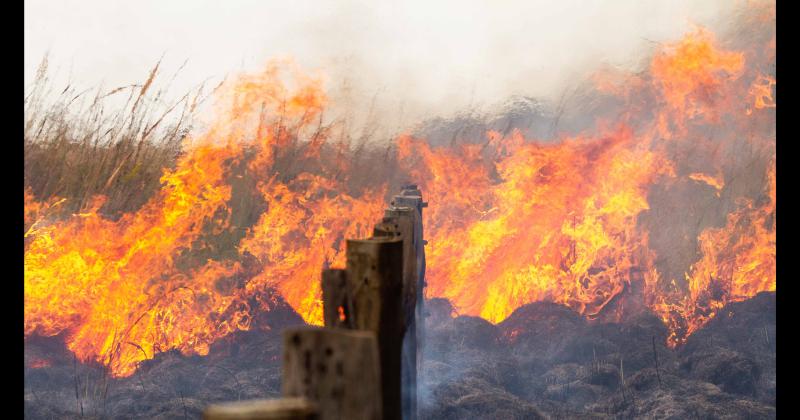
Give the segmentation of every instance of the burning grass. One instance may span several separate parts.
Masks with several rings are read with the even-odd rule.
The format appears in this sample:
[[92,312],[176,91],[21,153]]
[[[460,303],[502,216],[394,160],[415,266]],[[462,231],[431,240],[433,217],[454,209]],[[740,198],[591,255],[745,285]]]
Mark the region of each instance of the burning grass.
[[[163,169],[173,167],[181,149],[180,144],[190,125],[193,111],[203,100],[201,87],[172,103],[165,103],[163,99],[169,86],[157,86],[158,63],[152,70],[145,82],[106,90],[101,87],[79,91],[70,83],[58,92],[50,79],[48,58],[45,56],[25,97],[25,117],[24,143],[26,202],[26,210],[37,200],[42,201],[57,197],[63,200],[58,210],[63,215],[82,212],[90,206],[94,196],[101,195],[107,198],[102,210],[104,214],[114,217],[140,208],[159,187]],[[32,214],[30,220],[26,215],[26,224],[35,220]]]
[[[214,91],[213,119],[190,131],[196,107],[205,100],[202,86],[172,103],[161,104],[157,65],[144,83],[93,94],[64,89],[52,106],[46,106],[46,60],[26,100],[26,164],[25,337],[59,336],[78,359],[102,364],[116,377],[130,377],[143,362],[174,350],[186,356],[208,355],[215,343],[245,331],[270,331],[273,325],[258,321],[286,302],[308,323],[321,323],[319,272],[325,266],[343,266],[344,238],[365,236],[385,205],[386,192],[410,179],[417,183],[430,203],[424,222],[428,244],[428,297],[447,297],[459,313],[482,318],[486,328],[503,324],[515,310],[534,301],[560,304],[591,320],[619,321],[654,312],[670,331],[660,340],[673,346],[683,343],[727,305],[775,288],[775,133],[773,56],[775,30],[761,24],[745,43],[723,40],[701,28],[654,51],[649,66],[639,73],[610,78],[601,77],[577,99],[614,109],[596,113],[582,106],[580,117],[556,114],[565,120],[617,114],[613,120],[596,119],[582,132],[534,139],[518,130],[483,130],[478,138],[458,139],[462,126],[452,126],[452,142],[441,144],[408,134],[387,145],[353,138],[338,121],[326,122],[322,114],[328,102],[321,80],[286,63],[271,62],[263,71],[229,78]],[[118,111],[106,113],[103,99],[127,95]],[[447,130],[448,123],[436,120],[437,131]]]

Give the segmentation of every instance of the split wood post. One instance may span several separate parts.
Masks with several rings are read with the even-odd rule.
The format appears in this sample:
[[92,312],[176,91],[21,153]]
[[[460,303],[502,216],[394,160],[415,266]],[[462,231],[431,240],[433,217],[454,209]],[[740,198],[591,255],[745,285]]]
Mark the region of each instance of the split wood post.
[[282,399],[267,399],[251,400],[217,404],[210,405],[204,410],[203,419],[208,420],[317,420],[319,414],[316,405],[312,402],[304,398],[284,398]]
[[374,237],[394,237],[403,240],[403,290],[402,294],[403,328],[401,380],[402,390],[402,413],[405,420],[416,420],[417,354],[416,323],[417,287],[417,268],[416,251],[414,242],[415,220],[415,210],[411,208],[388,208],[381,222],[375,225],[374,232]]
[[428,206],[427,202],[423,201],[421,193],[415,184],[409,184],[404,186],[401,194],[394,196],[391,205],[390,209],[407,207],[416,210],[414,224],[414,245],[416,249],[417,267],[417,299],[416,314],[419,321],[417,330],[418,352],[422,354],[423,345],[425,312],[424,311],[424,289],[426,285],[425,278],[426,265],[425,250],[425,246],[428,242],[424,239],[423,218],[422,213],[424,208]]
[[[424,289],[426,285],[425,276],[426,267],[425,246],[427,242],[424,237],[422,210],[429,205],[422,198],[422,194],[415,184],[406,184],[400,194],[393,197],[390,208],[387,212],[387,216],[393,209],[408,208],[414,209],[414,231],[413,238],[416,260],[416,291],[414,324],[416,363],[416,370],[421,371],[424,352],[424,339],[425,333],[424,328],[426,315],[424,307]],[[416,407],[416,393],[414,399],[414,407]]]
[[322,283],[323,313],[324,323],[325,327],[352,329],[354,328],[352,321],[352,300],[348,288],[346,274],[346,270],[342,269],[326,269],[322,271]]
[[318,405],[320,420],[378,420],[382,418],[381,374],[379,368],[380,358],[376,336],[372,331],[365,331],[312,327],[298,327],[284,331],[282,381],[282,392],[284,397],[305,397]]
[[353,304],[353,318],[355,329],[373,331],[377,337],[380,359],[380,370],[383,417],[388,420],[401,420],[401,371],[403,319],[402,303],[403,281],[403,243],[401,239],[376,237],[364,240],[348,239],[346,243],[347,271],[346,275]]

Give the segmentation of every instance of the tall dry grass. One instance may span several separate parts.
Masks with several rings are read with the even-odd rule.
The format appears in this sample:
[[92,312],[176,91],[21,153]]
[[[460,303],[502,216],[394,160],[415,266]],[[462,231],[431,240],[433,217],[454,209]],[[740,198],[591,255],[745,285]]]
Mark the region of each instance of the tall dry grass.
[[[95,203],[94,196],[106,198],[98,213],[111,220],[141,208],[161,187],[160,178],[166,169],[173,169],[180,155],[184,153],[182,140],[190,133],[198,109],[222,84],[205,92],[202,85],[171,102],[165,100],[171,80],[158,86],[160,61],[154,66],[143,83],[106,89],[79,90],[70,84],[56,90],[48,71],[48,60],[44,58],[25,98],[24,165],[26,233],[41,220],[51,220],[83,212]],[[207,233],[176,259],[180,269],[189,269],[210,260],[239,259],[238,243],[269,205],[259,188],[257,183],[271,179],[297,189],[306,188],[302,181],[295,182],[302,173],[319,175],[337,185],[340,191],[319,191],[314,194],[347,193],[357,198],[364,192],[387,186],[387,191],[396,191],[406,180],[398,165],[394,143],[376,141],[380,121],[372,120],[359,130],[352,129],[344,119],[323,120],[322,114],[314,120],[289,118],[280,113],[266,117],[263,123],[272,125],[274,132],[286,137],[272,146],[272,163],[267,173],[250,170],[248,163],[258,154],[254,131],[241,139],[244,145],[240,158],[225,164],[226,181],[232,188],[231,197],[225,209],[208,221]],[[224,229],[216,225],[223,219]]]
[[[81,90],[71,83],[56,88],[50,73],[48,59],[44,57],[33,80],[27,88],[25,99],[24,160],[24,190],[40,203],[53,199],[64,200],[47,212],[49,216],[73,214],[86,209],[96,195],[106,196],[105,204],[100,210],[106,217],[114,218],[139,208],[158,190],[164,169],[173,167],[182,150],[182,139],[189,134],[198,109],[221,85],[208,89],[203,83],[171,102],[167,99],[171,82],[181,69],[165,82],[160,84],[160,61],[152,68],[144,82],[107,89],[101,87]],[[324,124],[320,121],[309,123],[317,126],[309,138],[326,137],[321,155],[334,160],[348,162],[348,174],[322,170],[335,179],[346,178],[349,188],[355,192],[373,186],[375,180],[390,180],[396,170],[392,142],[375,144],[379,121],[371,120],[360,130],[352,131],[343,118]],[[300,138],[301,127],[294,127],[280,116],[275,118],[290,134],[291,142],[276,151],[274,171],[287,181],[302,171],[318,172],[325,164],[317,159],[304,159],[310,140]]]
[[24,159],[24,189],[33,195],[37,201],[45,201],[54,197],[65,199],[59,206],[59,212],[64,214],[79,212],[90,204],[93,196],[101,194],[108,198],[100,211],[112,218],[140,207],[158,188],[163,169],[172,167],[181,149],[181,141],[191,126],[195,111],[206,98],[201,85],[175,100],[167,99],[171,80],[160,84],[159,71],[160,61],[154,66],[143,83],[105,89],[101,87],[81,90],[69,82],[64,87],[56,87],[50,75],[47,56],[42,61],[31,84],[27,86],[25,100]]

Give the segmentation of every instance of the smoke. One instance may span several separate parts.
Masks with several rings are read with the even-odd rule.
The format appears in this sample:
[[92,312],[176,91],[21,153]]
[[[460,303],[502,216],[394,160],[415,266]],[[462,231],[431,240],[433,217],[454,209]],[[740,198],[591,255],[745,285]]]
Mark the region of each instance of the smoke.
[[210,1],[170,1],[117,2],[102,0],[52,2],[33,0],[25,2],[25,78],[30,82],[43,55],[49,53],[62,81],[89,87],[102,83],[109,88],[140,82],[163,54],[162,73],[168,77],[188,60],[172,83],[172,92],[177,96],[207,79],[220,79],[231,72],[258,70],[270,57],[289,56],[304,68],[322,69],[332,101],[329,118],[347,117],[354,127],[364,127],[379,122],[382,134],[393,135],[432,115],[447,116],[464,109],[484,110],[513,95],[556,99],[599,64],[632,68],[654,43],[677,38],[694,24],[715,26],[743,3],[719,0],[701,2],[687,1],[517,1],[369,2],[350,0],[331,2],[266,2],[247,0],[230,3]]

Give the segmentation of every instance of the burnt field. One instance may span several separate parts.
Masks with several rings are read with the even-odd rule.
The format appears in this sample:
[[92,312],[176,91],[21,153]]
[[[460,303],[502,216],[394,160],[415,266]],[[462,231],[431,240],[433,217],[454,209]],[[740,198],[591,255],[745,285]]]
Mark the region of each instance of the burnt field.
[[[775,294],[764,292],[746,301],[728,304],[717,317],[690,337],[686,344],[673,350],[664,345],[668,330],[654,314],[645,314],[621,323],[591,323],[567,307],[550,303],[532,303],[518,309],[505,321],[495,326],[478,317],[455,316],[448,301],[439,298],[426,302],[428,312],[420,395],[420,417],[427,419],[501,418],[518,419],[545,418],[719,418],[734,419],[775,418],[776,362]],[[57,338],[29,338],[25,348],[25,418],[198,418],[206,405],[214,402],[280,396],[281,329],[304,322],[288,306],[274,310],[262,321],[271,331],[239,332],[215,344],[207,356],[184,356],[176,352],[163,353],[141,364],[135,375],[120,379],[112,378],[102,366],[77,362]]]

